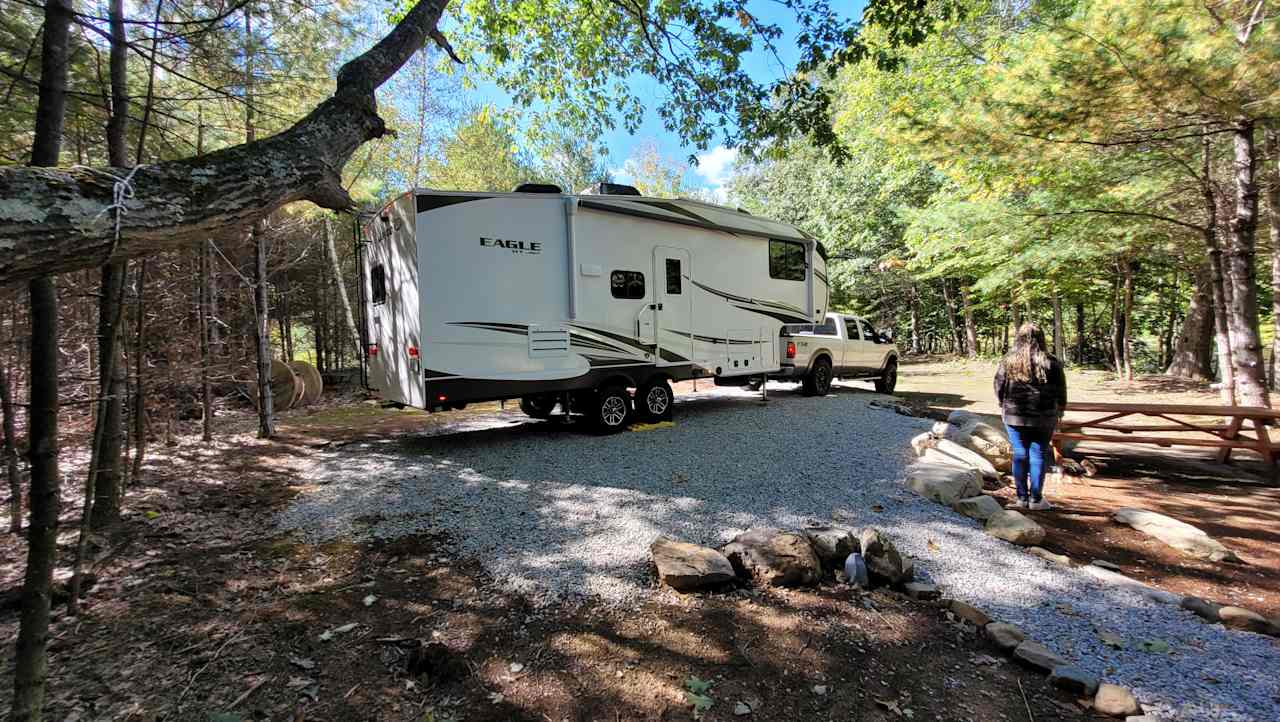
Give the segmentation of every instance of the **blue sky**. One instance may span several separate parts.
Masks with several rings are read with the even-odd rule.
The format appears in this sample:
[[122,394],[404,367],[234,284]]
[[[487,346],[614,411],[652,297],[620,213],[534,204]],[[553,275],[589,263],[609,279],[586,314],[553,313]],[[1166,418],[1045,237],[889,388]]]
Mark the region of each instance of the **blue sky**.
[[[715,146],[702,151],[682,144],[676,135],[666,130],[652,107],[647,107],[644,120],[635,135],[628,134],[625,129],[615,129],[604,136],[602,142],[608,150],[610,167],[619,170],[636,145],[645,141],[655,141],[663,155],[684,162],[691,154],[698,155],[699,165],[686,175],[691,185],[717,192],[732,172],[737,152],[722,146]],[[800,56],[793,41],[797,29],[790,12],[779,1],[748,2],[747,10],[763,23],[779,25],[784,34],[776,43],[778,55],[785,67],[780,67],[777,58],[758,46],[744,58],[744,66],[752,76],[763,82],[780,79],[791,71]],[[481,82],[475,91],[475,104],[490,104],[500,108],[511,107],[511,98],[491,83]],[[662,90],[654,80],[645,77],[632,79],[632,88],[639,98],[661,98]],[[850,0],[842,7],[836,2],[837,9],[850,18],[861,16],[866,0]],[[619,181],[625,182],[626,177],[617,177]]]

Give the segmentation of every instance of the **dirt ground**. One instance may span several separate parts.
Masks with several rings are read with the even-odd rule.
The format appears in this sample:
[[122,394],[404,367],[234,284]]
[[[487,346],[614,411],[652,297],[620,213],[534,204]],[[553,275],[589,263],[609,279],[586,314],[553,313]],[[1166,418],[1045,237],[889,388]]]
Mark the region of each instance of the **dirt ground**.
[[[1120,565],[1122,573],[1168,590],[1250,608],[1271,618],[1280,617],[1280,488],[1267,485],[1264,468],[1255,454],[1236,452],[1240,458],[1229,465],[1213,463],[1211,450],[1185,448],[1163,449],[1152,445],[1082,444],[1068,451],[1069,458],[1093,460],[1100,471],[1095,477],[1064,477],[1060,483],[1048,483],[1045,495],[1059,508],[1051,512],[1030,512],[1048,531],[1044,547],[1083,563],[1099,558]],[[908,364],[902,368],[897,394],[913,402],[945,410],[961,408],[983,412],[998,413],[991,382],[994,364],[953,360]],[[1118,381],[1105,371],[1068,371],[1069,398],[1074,401],[1132,401],[1215,405],[1220,399],[1208,386],[1149,376],[1130,382]],[[1110,514],[1121,507],[1137,507],[1163,513],[1199,527],[1238,553],[1246,565],[1221,564],[1194,559],[1126,526],[1111,522]],[[1007,488],[997,493],[1012,501],[1013,491]]]
[[[140,484],[129,490],[123,524],[91,539],[96,582],[76,619],[58,606],[50,651],[48,718],[63,720],[401,720],[420,722],[451,720],[1046,720],[1091,718],[1091,713],[1036,674],[1016,667],[938,606],[882,589],[864,595],[831,582],[816,590],[683,595],[662,591],[632,610],[587,603],[534,609],[518,596],[493,592],[477,565],[445,555],[440,538],[416,537],[378,545],[339,543],[312,546],[273,532],[273,515],[307,484],[306,469],[315,449],[398,433],[451,433],[471,416],[493,415],[495,404],[447,416],[387,410],[350,398],[282,416],[278,441],[256,441],[248,413],[223,414],[215,443],[201,443],[194,425],[182,428],[175,446],[155,448]],[[1111,559],[1135,576],[1218,599],[1240,599],[1255,609],[1275,609],[1277,560],[1261,530],[1275,530],[1275,490],[1191,473],[1175,476],[1098,454],[1103,474],[1057,494],[1064,511],[1044,516],[1055,551]],[[1215,521],[1196,520],[1252,562],[1246,568],[1222,570],[1172,558],[1128,529],[1108,523],[1105,510],[1136,501],[1182,517],[1202,504]],[[936,362],[903,369],[902,396],[942,408],[981,408],[989,402],[986,369]],[[18,588],[25,549],[20,538],[0,538],[0,601]],[[16,608],[0,604],[0,641],[7,680],[17,631]],[[1073,392],[1107,395],[1119,392],[1089,376],[1072,378]],[[73,430],[64,459],[71,480],[84,473]],[[71,529],[80,496],[68,481],[63,522]],[[76,535],[69,531],[60,536],[64,579]],[[1193,389],[1167,393],[1189,401],[1207,393]],[[8,710],[11,687],[0,684],[0,710]]]

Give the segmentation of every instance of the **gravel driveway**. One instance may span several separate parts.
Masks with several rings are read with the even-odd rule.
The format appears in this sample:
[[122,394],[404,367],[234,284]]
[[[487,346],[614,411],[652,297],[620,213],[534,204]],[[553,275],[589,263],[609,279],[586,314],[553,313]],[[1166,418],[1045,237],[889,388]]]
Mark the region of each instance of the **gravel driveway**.
[[[983,534],[974,522],[908,493],[897,481],[910,460],[909,439],[929,426],[928,422],[867,406],[874,394],[839,384],[828,398],[806,398],[780,387],[762,407],[756,394],[725,387],[677,399],[676,428],[598,437],[552,423],[530,421],[515,411],[470,418],[447,434],[393,438],[328,451],[306,476],[317,488],[298,497],[279,522],[315,542],[336,537],[390,538],[423,531],[448,531],[460,555],[478,557],[500,583],[545,602],[585,595],[624,605],[647,593],[647,545],[659,534],[715,546],[754,526],[796,527],[823,521],[878,525],[919,562],[916,569],[955,596],[974,602],[997,618],[1014,623],[1084,669],[1131,688],[1168,720],[1280,720],[1280,645],[1266,637],[1203,624],[1190,613],[1097,584],[1080,573],[1044,562]],[[1098,637],[1105,630],[1126,639],[1125,649],[1108,648]],[[1140,652],[1143,641],[1168,643],[1168,653]]]

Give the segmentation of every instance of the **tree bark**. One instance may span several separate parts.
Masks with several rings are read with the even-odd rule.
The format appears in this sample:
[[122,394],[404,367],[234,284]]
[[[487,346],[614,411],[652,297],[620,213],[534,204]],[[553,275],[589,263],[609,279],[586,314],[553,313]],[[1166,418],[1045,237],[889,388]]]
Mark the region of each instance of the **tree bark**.
[[1081,302],[1077,302],[1075,306],[1076,350],[1076,363],[1083,365],[1085,361],[1086,341],[1086,330],[1085,305]]
[[972,307],[970,303],[968,286],[963,284],[958,287],[963,312],[965,335],[965,351],[968,357],[976,358],[979,352],[976,326]]
[[950,333],[951,352],[959,354],[964,352],[963,341],[960,329],[956,322],[956,306],[950,292],[950,284],[949,280],[944,278],[942,281],[942,289]]
[[114,243],[115,225],[102,212],[112,204],[114,180],[108,169],[0,167],[0,195],[7,211],[0,215],[0,236],[6,247],[0,258],[0,284],[29,279],[50,273],[100,267],[105,263],[236,234],[275,209],[293,201],[309,200],[325,208],[345,210],[355,205],[341,183],[341,170],[360,144],[386,134],[386,125],[377,113],[374,91],[430,38],[442,39],[436,27],[447,0],[420,0],[379,43],[340,68],[335,94],[289,129],[277,135],[194,158],[138,167],[132,179],[134,197],[125,201],[118,244]]
[[1191,295],[1181,327],[1174,344],[1170,362],[1165,373],[1170,376],[1179,378],[1207,380],[1212,378],[1212,342],[1214,327],[1212,267],[1207,259],[1196,269]]
[[[253,286],[255,354],[256,358],[259,426],[258,437],[268,439],[274,437],[274,414],[271,384],[270,316],[269,312],[267,256],[268,252],[264,221],[259,220],[250,225],[250,238],[254,251]],[[254,125],[253,76],[253,40],[251,8],[247,5],[244,9],[246,39],[245,92],[245,121],[246,143],[251,144],[256,140],[256,130]]]
[[1237,123],[1233,134],[1234,146],[1235,212],[1230,222],[1229,242],[1224,259],[1226,280],[1232,289],[1228,316],[1236,385],[1241,404],[1245,406],[1269,406],[1269,392],[1265,380],[1265,369],[1262,360],[1255,281],[1255,241],[1259,192],[1255,178],[1256,156],[1253,121],[1245,120]]
[[202,424],[202,439],[207,442],[212,440],[212,430],[213,408],[211,387],[209,375],[211,360],[210,356],[209,289],[210,266],[211,258],[207,241],[199,250],[199,276],[197,293],[198,303],[198,329],[200,336],[201,374],[201,393],[203,417]]
[[[343,308],[347,328],[357,359],[365,352],[361,347],[360,335],[346,288],[342,280],[342,273],[331,226],[330,220],[327,216],[324,220],[324,231],[327,256],[336,282],[339,299]],[[914,304],[912,305],[914,325]]]
[[[919,315],[919,300],[916,287],[912,285],[909,290],[910,316],[910,353],[918,356],[921,352],[921,345]],[[357,360],[359,357],[359,353],[363,353],[363,348],[358,351]],[[356,336],[359,337],[358,331]]]
[[23,518],[22,491],[19,469],[15,425],[15,410],[7,365],[4,359],[0,359],[0,421],[3,431],[3,452],[10,494],[10,533],[17,534],[21,533]]
[[119,520],[120,506],[119,502],[125,377],[125,369],[118,341],[124,290],[125,262],[116,262],[102,268],[99,300],[98,339],[99,404],[91,463],[90,488],[92,492],[92,524],[96,529],[113,524]]
[[[30,482],[30,517],[28,533],[28,554],[21,599],[20,622],[14,662],[14,691],[10,713],[10,722],[42,722],[47,672],[47,650],[53,568],[55,561],[60,498],[58,451],[58,298],[53,279],[33,272],[29,285],[31,319],[29,436]],[[40,79],[31,166],[55,166],[59,161],[66,101],[68,40],[73,13],[69,0],[47,0],[45,5]],[[11,203],[16,196],[0,189],[0,197]]]
[[1271,280],[1273,316],[1273,330],[1272,359],[1273,369],[1280,354],[1280,128],[1271,126],[1264,129],[1264,140],[1266,152],[1270,160],[1267,189],[1268,220],[1272,250],[1271,263]]
[[1124,344],[1123,285],[1123,269],[1118,267],[1112,283],[1111,304],[1111,315],[1112,319],[1111,332],[1111,354],[1113,370],[1118,375],[1123,375],[1124,363]]
[[1055,287],[1052,300],[1053,316],[1053,346],[1055,356],[1061,361],[1065,361],[1063,317],[1061,299]]
[[1124,280],[1122,310],[1122,325],[1121,348],[1123,352],[1123,362],[1124,375],[1127,380],[1132,381],[1134,377],[1132,354],[1132,314],[1134,299],[1134,277],[1137,264],[1131,260],[1126,260],[1124,267]]

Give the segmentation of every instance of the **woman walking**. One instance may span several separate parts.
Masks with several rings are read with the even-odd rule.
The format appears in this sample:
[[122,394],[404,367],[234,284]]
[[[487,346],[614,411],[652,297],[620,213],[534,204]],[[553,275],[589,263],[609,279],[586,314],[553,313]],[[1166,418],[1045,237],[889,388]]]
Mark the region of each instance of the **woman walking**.
[[1048,510],[1054,507],[1043,499],[1043,482],[1051,451],[1050,440],[1067,403],[1066,379],[1061,363],[1048,352],[1043,331],[1034,323],[1025,323],[1019,328],[1012,348],[999,364],[994,381],[995,392],[1012,447],[1012,467],[1019,507],[1034,510]]

